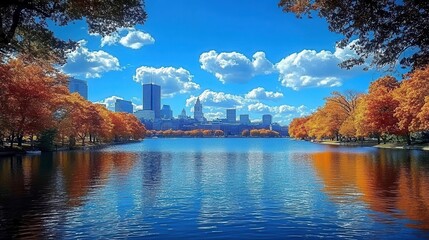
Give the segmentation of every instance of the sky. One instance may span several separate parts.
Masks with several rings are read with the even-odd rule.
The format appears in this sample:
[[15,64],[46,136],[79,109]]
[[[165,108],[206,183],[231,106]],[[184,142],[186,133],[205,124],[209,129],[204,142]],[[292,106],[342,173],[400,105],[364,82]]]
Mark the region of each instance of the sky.
[[103,38],[98,35],[89,35],[86,23],[81,21],[62,27],[54,27],[54,34],[59,38],[79,41],[80,47],[68,54],[67,63],[60,69],[65,73],[88,82],[88,99],[93,102],[102,102],[112,109],[116,98],[132,101],[135,109],[142,109],[142,83],[155,83],[161,86],[162,95],[161,104],[170,105],[176,117],[184,107],[188,115],[192,115],[192,108],[198,96],[201,100],[205,117],[209,119],[226,118],[226,108],[237,108],[237,114],[249,114],[252,121],[260,121],[262,114],[272,114],[275,122],[286,125],[295,117],[307,115],[322,105],[331,92],[353,90],[360,92],[366,92],[370,82],[385,74],[374,70],[364,71],[359,67],[349,70],[341,69],[337,64],[355,54],[349,49],[336,49],[336,43],[342,39],[341,35],[330,32],[326,21],[318,17],[298,19],[294,14],[283,12],[277,5],[279,0],[205,0],[170,1],[166,0],[145,0],[145,7],[148,17],[145,25],[138,25],[131,29],[122,29],[116,33]]

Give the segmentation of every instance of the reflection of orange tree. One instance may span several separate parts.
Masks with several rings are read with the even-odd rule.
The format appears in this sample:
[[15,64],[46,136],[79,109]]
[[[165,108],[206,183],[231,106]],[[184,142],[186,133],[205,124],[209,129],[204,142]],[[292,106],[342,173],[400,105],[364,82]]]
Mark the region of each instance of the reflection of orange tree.
[[73,146],[77,137],[83,146],[88,138],[90,142],[109,142],[113,140],[118,141],[143,138],[145,131],[144,125],[132,114],[118,113],[111,112],[103,106],[88,101],[76,93],[70,94],[67,89],[67,77],[56,70],[50,65],[38,62],[29,63],[18,58],[0,65],[0,74],[2,78],[0,82],[0,132],[0,139],[10,137],[12,146],[15,138],[20,146],[25,135],[32,138],[54,127],[63,146],[66,138]]
[[[356,190],[363,194],[360,199],[366,203],[372,210],[397,216],[394,210],[398,209],[403,212],[404,216],[412,220],[419,221],[414,227],[429,229],[429,191],[429,175],[422,169],[417,166],[422,163],[410,156],[408,161],[402,161],[402,165],[397,163],[395,160],[404,160],[408,155],[395,155],[386,151],[381,151],[376,156],[372,156],[365,154],[358,154],[339,152],[331,152],[315,153],[310,155],[314,167],[317,173],[323,181],[325,187],[324,190],[334,201],[343,202],[348,199],[352,204],[355,200]],[[373,157],[378,158],[377,162],[372,160]]]
[[386,143],[388,135],[404,136],[408,144],[411,144],[411,133],[425,132],[429,130],[429,80],[429,66],[424,67],[408,74],[400,83],[395,78],[388,76],[382,77],[371,83],[368,94],[350,94],[350,92],[343,94],[336,92],[326,99],[325,105],[318,109],[310,116],[293,119],[289,127],[289,133],[291,137],[305,139],[305,138],[318,139],[335,139],[340,140],[340,138],[348,140],[367,137],[377,137],[379,144],[381,139]]
[[107,180],[112,171],[116,171],[124,175],[130,171],[136,161],[135,155],[128,153],[108,153],[96,152],[98,153],[90,152],[59,152],[59,164],[62,174],[64,183],[65,191],[69,199],[68,204],[74,206],[80,205],[84,196],[88,194],[94,187],[95,182],[98,186],[102,186]]

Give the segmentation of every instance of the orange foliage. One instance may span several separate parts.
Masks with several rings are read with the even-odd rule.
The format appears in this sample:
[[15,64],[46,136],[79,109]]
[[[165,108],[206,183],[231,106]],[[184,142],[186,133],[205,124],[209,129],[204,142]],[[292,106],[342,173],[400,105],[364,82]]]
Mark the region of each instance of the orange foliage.
[[407,75],[407,79],[403,80],[401,86],[394,91],[394,98],[398,101],[398,105],[396,109],[394,115],[398,118],[399,122],[398,124],[400,129],[405,131],[412,132],[416,131],[429,130],[424,126],[427,125],[427,119],[419,117],[418,116],[420,112],[425,104],[425,99],[429,94],[429,66],[422,69],[418,69],[411,73]]
[[289,126],[288,132],[289,132],[290,137],[301,139],[307,138],[308,136],[308,132],[306,126],[307,121],[308,123],[309,117],[300,117],[302,118],[297,118],[293,119]]

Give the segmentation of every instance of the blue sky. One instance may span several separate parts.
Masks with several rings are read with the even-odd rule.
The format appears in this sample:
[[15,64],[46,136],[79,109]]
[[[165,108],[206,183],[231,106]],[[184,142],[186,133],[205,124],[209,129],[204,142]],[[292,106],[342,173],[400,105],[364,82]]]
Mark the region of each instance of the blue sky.
[[349,71],[338,68],[337,63],[354,53],[347,49],[342,50],[335,47],[336,42],[343,37],[329,31],[326,21],[317,17],[298,19],[292,14],[284,13],[277,6],[278,0],[250,0],[244,1],[210,0],[206,1],[196,0],[178,1],[156,0],[146,0],[147,22],[132,29],[123,29],[116,34],[106,38],[89,34],[85,22],[77,22],[65,27],[54,27],[54,33],[60,38],[80,41],[81,45],[78,49],[68,55],[68,63],[61,69],[66,73],[88,81],[89,93],[89,101],[102,102],[112,105],[116,97],[132,101],[138,110],[142,104],[142,82],[154,82],[161,85],[163,94],[162,104],[170,104],[176,117],[184,107],[189,115],[196,97],[200,97],[205,115],[208,119],[225,117],[226,108],[237,108],[237,114],[250,114],[251,119],[256,120],[260,119],[262,114],[271,113],[274,117],[274,121],[287,125],[293,117],[307,114],[323,104],[323,99],[333,91],[354,90],[364,92],[371,81],[384,74],[373,71],[363,71],[358,68]]

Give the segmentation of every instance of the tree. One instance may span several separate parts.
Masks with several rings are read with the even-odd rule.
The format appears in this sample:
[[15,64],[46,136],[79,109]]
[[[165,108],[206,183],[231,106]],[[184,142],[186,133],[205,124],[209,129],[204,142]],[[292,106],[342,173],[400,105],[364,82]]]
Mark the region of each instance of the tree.
[[289,126],[288,130],[290,137],[301,139],[307,138],[308,137],[308,133],[306,128],[306,124],[310,118],[308,117],[303,117],[299,118],[296,118],[292,120]]
[[250,135],[250,131],[248,129],[244,129],[241,134],[243,137],[248,137]]
[[0,113],[1,125],[0,130],[7,131],[10,136],[12,148],[14,138],[18,138],[18,145],[21,145],[23,137],[27,134],[35,134],[49,128],[53,121],[55,111],[57,107],[57,99],[62,95],[67,93],[66,80],[65,76],[59,73],[50,65],[39,62],[31,63],[25,62],[20,58],[10,60],[7,64],[0,64],[1,93],[0,98]]
[[[294,12],[299,18],[303,15],[311,16],[312,11],[317,11],[320,16],[326,19],[329,25],[329,30],[344,35],[344,39],[339,42],[339,47],[344,47],[351,42],[351,49],[356,51],[357,57],[345,61],[340,65],[346,68],[350,68],[356,65],[363,64],[366,59],[372,58],[372,64],[378,67],[382,67],[388,65],[393,66],[399,59],[402,66],[410,66],[414,68],[418,68],[424,66],[429,63],[429,1],[422,1],[364,0],[345,0],[341,1],[331,0],[280,0],[279,5],[286,12]],[[411,55],[405,51],[412,49]]]
[[414,132],[426,130],[425,127],[425,123],[421,121],[423,119],[418,117],[418,116],[422,109],[425,104],[425,97],[429,96],[429,65],[424,68],[417,69],[407,75],[406,78],[402,82],[400,87],[395,90],[393,94],[394,98],[398,101],[398,105],[395,110],[394,116],[399,120],[398,124],[400,129],[406,132],[407,138],[407,143],[411,144],[410,136],[409,133]]
[[61,1],[55,0],[29,0],[25,1],[21,0],[4,0],[0,5],[0,52],[4,54],[22,53],[33,58],[48,59],[52,59],[63,63],[66,51],[72,49],[76,43],[72,41],[66,41],[58,39],[48,27],[48,22],[60,26],[64,26],[77,20],[83,19],[87,22],[89,33],[105,36],[110,34],[121,28],[131,27],[137,24],[143,24],[146,18],[146,14],[143,8],[145,3],[141,0],[65,0]]

